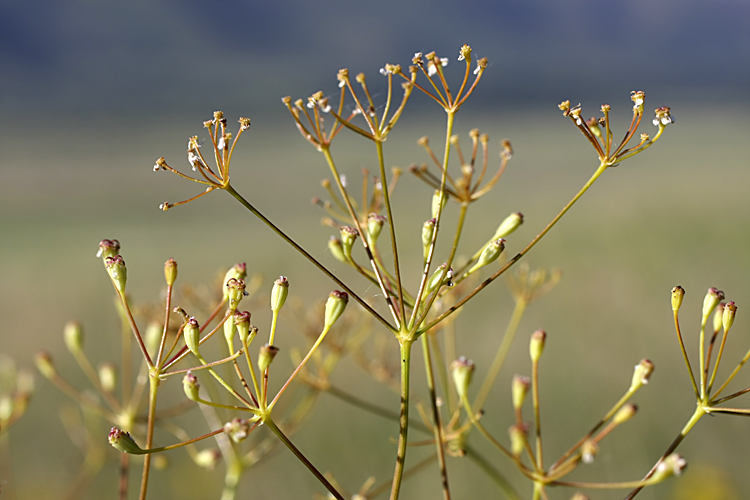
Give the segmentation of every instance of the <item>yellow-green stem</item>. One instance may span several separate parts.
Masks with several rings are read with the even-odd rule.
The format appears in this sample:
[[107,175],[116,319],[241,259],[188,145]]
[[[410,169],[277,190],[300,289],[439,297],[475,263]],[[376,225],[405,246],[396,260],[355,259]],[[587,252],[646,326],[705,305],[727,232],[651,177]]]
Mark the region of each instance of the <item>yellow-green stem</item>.
[[[148,417],[146,435],[146,449],[152,449],[153,437],[155,422],[155,417],[157,397],[159,382],[158,374],[149,373],[149,402]],[[144,461],[143,470],[139,500],[145,500],[147,493],[150,470],[151,454],[146,454]]]
[[401,393],[398,448],[395,469],[391,489],[390,500],[397,500],[399,495],[403,475],[406,456],[407,442],[409,423],[409,403],[411,351],[413,340],[407,339],[400,340],[401,370]]

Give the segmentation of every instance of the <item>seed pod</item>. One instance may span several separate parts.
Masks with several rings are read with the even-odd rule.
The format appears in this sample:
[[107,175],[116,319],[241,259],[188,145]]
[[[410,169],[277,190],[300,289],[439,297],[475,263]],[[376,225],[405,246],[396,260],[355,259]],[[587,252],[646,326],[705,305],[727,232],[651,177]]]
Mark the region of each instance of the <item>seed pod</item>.
[[40,351],[35,355],[34,360],[37,368],[41,374],[45,377],[49,379],[56,377],[56,370],[53,363],[52,359],[49,353],[45,351]]
[[283,306],[287,298],[288,294],[289,283],[287,278],[281,275],[274,283],[271,294],[271,310],[274,312],[278,312]]
[[[439,190],[435,190],[434,195],[433,193],[431,212],[433,218],[437,218],[439,205],[441,196]],[[447,203],[448,199],[448,194],[444,193],[442,197],[442,205],[439,210],[445,209],[444,208]]]
[[512,402],[514,410],[520,410],[522,407],[529,390],[531,382],[529,378],[521,375],[517,375],[513,377],[512,384]]
[[729,330],[733,324],[736,313],[737,307],[734,301],[730,301],[724,306],[722,318],[723,327],[725,332]]
[[105,260],[105,265],[106,269],[117,289],[120,293],[124,293],[127,280],[127,269],[121,255],[117,255],[114,257],[107,257]]
[[685,294],[685,290],[680,286],[675,286],[672,290],[672,307],[673,311],[678,311],[680,308]]
[[469,275],[480,268],[493,262],[499,258],[505,247],[505,239],[500,238],[490,242],[484,249],[477,261],[468,272]]
[[[240,280],[244,280],[247,274],[246,263],[242,262],[237,264],[228,270],[224,277],[223,282],[225,285],[231,279]],[[228,289],[224,286],[223,293],[224,299],[228,301]]]
[[524,449],[525,449],[528,431],[528,424],[524,423],[516,424],[509,428],[509,435],[511,443],[511,453],[516,457],[520,457]]
[[639,388],[648,383],[650,377],[654,369],[653,363],[647,359],[643,359],[635,368],[631,383],[630,391],[632,392],[639,389]]
[[345,256],[341,240],[333,236],[328,240],[328,248],[331,253],[335,259],[341,262],[347,262],[346,256]]
[[453,379],[459,398],[462,399],[467,396],[469,386],[472,380],[475,367],[473,361],[461,356],[451,364]]
[[79,322],[71,321],[65,325],[64,332],[64,342],[68,350],[72,353],[79,352],[82,350],[83,336],[83,331]]
[[621,424],[632,418],[636,414],[638,409],[637,405],[633,404],[626,404],[617,412],[613,418],[613,423],[617,425]]
[[230,278],[226,284],[227,293],[226,294],[228,301],[230,310],[235,311],[243,297],[247,294],[245,293],[246,286],[243,279]]
[[239,335],[240,340],[244,343],[248,337],[250,326],[250,322],[251,314],[247,311],[242,312],[236,311],[233,318],[233,323],[236,328]]
[[340,230],[342,250],[345,258],[347,261],[351,259],[351,253],[353,245],[355,241],[359,234],[357,230],[349,226],[343,226]]
[[422,230],[422,234],[423,258],[426,261],[431,243],[434,233],[437,221],[434,217],[424,223]]
[[712,287],[708,289],[707,293],[704,299],[703,308],[702,315],[703,313],[703,323],[704,325],[709,316],[714,309],[724,298],[724,293],[717,289]]
[[115,448],[122,452],[130,454],[138,454],[136,455],[144,454],[144,450],[137,445],[129,433],[121,430],[119,428],[113,427],[109,433],[108,439],[110,444]]
[[186,345],[196,357],[200,357],[199,351],[200,333],[200,329],[199,324],[195,317],[191,317],[185,325],[183,331],[184,340]]
[[324,328],[330,328],[338,319],[344,311],[348,303],[348,294],[345,292],[336,290],[331,293],[326,301],[324,320]]
[[99,381],[104,391],[110,393],[114,392],[117,382],[117,375],[115,366],[111,363],[102,363],[98,369],[98,375]]
[[268,344],[264,344],[260,349],[258,361],[258,365],[261,372],[265,372],[265,370],[269,367],[279,350],[279,348]]
[[231,311],[223,325],[224,335],[227,342],[231,345],[236,329],[235,323],[235,319],[236,313],[231,315]]
[[99,249],[96,255],[97,257],[101,257],[104,259],[118,255],[120,249],[120,245],[118,240],[114,239],[111,240],[105,239],[99,242]]
[[497,229],[492,239],[496,239],[505,237],[513,232],[523,223],[524,217],[521,212],[517,212],[511,214],[503,220]]
[[530,348],[530,354],[532,362],[537,362],[540,358],[545,346],[546,340],[546,332],[540,329],[534,332],[531,337]]
[[197,377],[193,375],[189,370],[183,379],[183,387],[185,394],[187,398],[193,401],[199,401],[199,392],[200,386],[198,382]]
[[651,481],[657,483],[673,476],[680,476],[687,465],[686,460],[678,454],[674,453],[668,456],[657,465],[656,470],[651,479]]
[[176,280],[177,276],[177,263],[172,257],[165,262],[164,273],[165,271],[165,279],[168,286],[172,286]]
[[367,229],[367,241],[370,248],[375,246],[380,235],[385,222],[387,220],[385,216],[382,216],[374,213],[368,214]]

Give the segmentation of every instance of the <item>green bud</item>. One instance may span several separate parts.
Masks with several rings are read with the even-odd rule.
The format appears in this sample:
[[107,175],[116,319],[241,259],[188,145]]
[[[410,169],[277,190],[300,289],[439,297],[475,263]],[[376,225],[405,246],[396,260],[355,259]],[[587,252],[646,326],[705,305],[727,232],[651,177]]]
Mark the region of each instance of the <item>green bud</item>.
[[382,216],[375,213],[368,214],[367,229],[367,242],[370,247],[374,247],[376,244],[381,232],[385,222],[388,219],[384,216]]
[[595,458],[599,451],[599,447],[597,443],[591,439],[587,439],[581,446],[582,461],[587,464],[593,463]]
[[[435,190],[432,200],[431,213],[433,218],[437,218],[440,200],[440,190]],[[448,199],[448,194],[444,193],[442,200],[442,207],[440,207],[440,210],[444,209],[447,203]]]
[[166,261],[164,269],[165,274],[165,278],[167,285],[171,287],[175,283],[177,276],[177,265],[176,261],[172,258],[171,258]]
[[[246,265],[245,263],[238,263],[227,271],[225,275],[222,283],[227,284],[231,279],[240,280],[244,280],[247,274]],[[228,295],[229,291],[225,286],[223,290],[223,295],[225,300],[229,300]]]
[[512,384],[512,402],[514,410],[520,410],[522,407],[529,390],[531,382],[529,378],[521,375],[517,375],[513,377]]
[[224,335],[227,342],[231,345],[236,330],[234,318],[236,313],[232,314],[230,313],[225,321],[223,325]]
[[712,287],[708,289],[707,293],[704,299],[703,308],[702,315],[703,313],[703,323],[704,325],[709,316],[714,309],[724,298],[724,293],[717,289]]
[[472,267],[467,274],[470,274],[474,272],[478,269],[493,262],[499,258],[505,247],[505,240],[501,238],[492,241],[485,247],[476,263]]
[[526,442],[529,428],[527,423],[523,423],[519,424],[515,424],[509,428],[509,435],[511,443],[510,452],[516,457],[520,457],[526,446]]
[[247,338],[249,333],[251,313],[247,311],[242,312],[238,311],[234,315],[232,321],[233,325],[237,330],[240,340],[244,343]]
[[357,230],[349,226],[342,226],[340,230],[342,250],[346,261],[351,260],[351,253],[353,245],[355,241],[359,234]]
[[109,240],[105,239],[99,242],[99,249],[96,256],[105,259],[109,257],[114,257],[119,254],[120,246],[119,241],[115,239]]
[[714,311],[713,320],[713,331],[718,332],[721,328],[723,324],[723,320],[724,310],[725,305],[722,301]]
[[200,330],[199,324],[195,317],[191,317],[185,325],[183,331],[184,340],[186,345],[196,357],[200,356],[199,352]]
[[51,357],[49,353],[45,351],[40,351],[35,355],[34,360],[37,368],[41,374],[45,377],[49,379],[55,378],[57,374]]
[[127,279],[127,269],[122,256],[118,255],[114,257],[106,257],[105,264],[106,269],[117,289],[120,293],[124,293]]
[[630,390],[631,392],[637,390],[644,385],[648,383],[650,377],[654,369],[654,365],[651,361],[647,359],[643,359],[635,368],[634,373],[632,378]]
[[185,394],[187,398],[193,401],[199,401],[199,392],[200,386],[197,377],[192,374],[189,370],[183,378],[183,387]]
[[156,322],[150,322],[147,327],[144,336],[144,343],[148,351],[153,353],[157,350],[160,343],[163,331],[163,326]]
[[115,391],[117,380],[116,367],[111,363],[102,363],[98,369],[98,375],[99,381],[104,391],[110,393]]
[[221,452],[217,449],[204,449],[197,453],[193,458],[194,462],[200,467],[210,470],[213,470],[218,463],[221,457]]
[[288,295],[289,283],[287,278],[281,275],[274,283],[271,294],[271,309],[273,312],[277,312],[283,307]]
[[226,284],[226,296],[228,300],[230,310],[235,311],[243,297],[247,294],[245,293],[246,286],[243,279],[230,278]]
[[265,372],[265,370],[269,367],[279,350],[279,348],[275,346],[269,344],[265,344],[260,348],[258,362],[258,366],[261,372]]
[[673,311],[678,311],[680,308],[685,294],[685,290],[680,286],[675,286],[672,290],[672,307]]
[[345,256],[341,240],[332,236],[328,242],[328,248],[331,253],[335,259],[341,262],[347,262],[346,256]]
[[[438,285],[438,284],[446,266],[445,262],[437,268],[433,274],[429,279],[426,285],[425,291],[428,293],[432,292]],[[453,276],[453,270],[451,267],[445,274],[442,281],[441,285],[453,286],[452,280]]]
[[513,232],[523,223],[524,218],[523,213],[517,212],[511,214],[507,217],[501,223],[498,227],[492,239],[494,240],[505,237]]
[[725,332],[729,330],[733,324],[737,308],[735,302],[731,301],[726,303],[723,309],[722,321]]
[[637,405],[633,404],[627,404],[618,411],[613,418],[613,423],[617,425],[621,424],[632,418],[636,413],[638,409]]
[[546,338],[546,332],[540,329],[534,332],[531,337],[530,348],[530,357],[533,362],[537,362],[540,358],[545,346]]
[[453,380],[460,400],[467,396],[469,386],[472,380],[475,367],[474,362],[463,356],[461,356],[451,364]]
[[345,292],[336,290],[331,292],[326,302],[324,320],[324,328],[330,328],[338,319],[344,311],[348,303],[348,294]]
[[687,465],[686,460],[678,454],[674,453],[668,456],[657,465],[656,470],[651,479],[651,481],[657,483],[673,476],[680,476]]
[[137,445],[129,433],[121,430],[114,426],[109,433],[108,439],[110,444],[115,448],[122,452],[130,454],[143,454],[146,452]]
[[0,429],[5,430],[5,423],[9,420],[13,414],[14,408],[14,402],[12,398],[8,395],[0,396]]
[[64,326],[64,342],[67,348],[71,353],[80,352],[82,348],[83,338],[83,331],[79,322],[71,321]]
[[238,443],[244,440],[249,435],[250,429],[250,425],[249,421],[238,418],[237,417],[224,425],[224,431],[230,438],[233,442]]
[[434,233],[437,222],[436,218],[432,218],[424,223],[422,230],[423,259],[426,261],[431,243]]

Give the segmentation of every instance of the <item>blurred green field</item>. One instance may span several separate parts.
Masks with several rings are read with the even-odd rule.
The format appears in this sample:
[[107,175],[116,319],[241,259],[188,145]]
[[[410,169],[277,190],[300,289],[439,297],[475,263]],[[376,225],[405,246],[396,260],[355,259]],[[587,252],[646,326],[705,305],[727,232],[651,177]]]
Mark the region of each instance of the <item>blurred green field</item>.
[[[486,411],[485,424],[503,442],[512,419],[508,383],[515,373],[528,374],[527,337],[537,327],[549,332],[542,368],[542,416],[548,457],[555,457],[578,439],[627,389],[634,364],[646,356],[657,366],[651,383],[635,397],[640,415],[606,440],[596,461],[573,474],[576,480],[611,481],[640,478],[671,441],[693,411],[692,392],[672,327],[669,290],[678,283],[687,290],[681,321],[691,353],[696,358],[698,322],[705,289],[716,285],[738,304],[739,313],[726,349],[720,380],[750,346],[745,309],[750,303],[750,235],[748,190],[750,179],[745,143],[750,133],[750,108],[701,108],[694,104],[650,102],[647,107],[670,104],[678,120],[649,151],[609,171],[527,258],[532,266],[561,267],[564,277],[554,292],[531,305]],[[290,297],[319,304],[335,286],[224,193],[216,193],[163,214],[157,205],[194,196],[200,189],[167,173],[150,171],[155,158],[164,155],[173,166],[183,164],[186,137],[199,133],[204,116],[172,117],[149,123],[85,122],[63,127],[41,124],[31,129],[7,129],[0,140],[3,154],[0,189],[0,351],[30,368],[35,351],[49,350],[68,379],[85,386],[84,378],[64,348],[61,333],[66,321],[77,318],[86,327],[88,355],[97,362],[117,356],[117,325],[110,282],[94,254],[101,238],[119,238],[128,267],[130,293],[136,301],[156,301],[163,288],[162,263],[171,256],[179,262],[180,282],[208,285],[229,266],[242,260],[267,280],[262,296],[278,274],[290,277]],[[521,249],[567,202],[597,166],[593,149],[553,105],[545,109],[459,114],[456,131],[463,139],[474,126],[491,135],[491,165],[496,165],[499,139],[510,138],[515,154],[497,188],[471,208],[461,251],[472,254],[510,211],[523,211],[526,223],[508,240],[508,253]],[[329,175],[324,161],[283,117],[255,120],[233,158],[232,184],[269,217],[364,295],[377,301],[377,291],[334,262],[325,247],[332,230],[317,223],[324,214],[309,203],[313,196],[327,197],[318,182]],[[320,469],[331,470],[347,490],[356,491],[370,474],[387,481],[392,473],[397,426],[323,396],[316,412],[294,439]],[[40,376],[28,414],[11,432],[2,470],[13,470],[14,481],[2,487],[18,498],[53,499],[71,482],[82,456],[64,434],[57,413],[65,398]],[[747,420],[729,416],[703,419],[679,450],[691,465],[685,481],[700,481],[719,469],[740,499],[750,497],[744,453],[749,437]],[[487,370],[513,307],[506,285],[499,281],[469,304],[457,323],[458,350],[478,365],[477,380]],[[310,474],[283,449],[246,475],[238,498],[310,498],[309,491],[320,491]],[[406,173],[394,195],[399,244],[406,253],[406,276],[415,288],[421,225],[429,216],[431,190]],[[184,452],[171,452],[172,468],[154,474],[152,498],[217,498],[221,477],[187,464]],[[428,159],[415,140],[427,134],[440,149],[443,115],[436,108],[431,115],[404,118],[386,144],[386,164],[405,167]],[[333,146],[334,157],[353,185],[360,183],[361,168],[377,169],[374,146],[344,133]],[[492,483],[464,459],[449,459],[449,470],[456,498],[498,498]],[[346,359],[333,378],[340,387],[396,410],[399,401]],[[406,482],[403,498],[435,498],[439,493],[436,467]],[[116,452],[108,450],[109,463],[85,498],[110,497],[116,490]],[[506,460],[473,434],[470,441],[505,472],[526,498],[529,487]],[[303,342],[292,318],[282,318],[279,336],[284,355]],[[626,97],[611,100],[618,137],[629,123],[630,103]],[[678,498],[673,481],[643,492],[639,499]],[[415,351],[415,387],[419,397],[425,398],[421,354]],[[253,323],[267,332],[270,315],[262,308],[253,311]],[[197,409],[187,415],[197,433],[208,431]],[[623,492],[590,492],[593,499],[622,499]],[[410,464],[434,451],[428,447],[410,450]],[[747,387],[750,373],[741,373],[732,388]],[[571,490],[553,490],[550,498],[569,499]],[[584,103],[584,113],[594,113],[599,103]],[[157,432],[157,442],[174,439]],[[233,123],[236,110],[225,110]]]

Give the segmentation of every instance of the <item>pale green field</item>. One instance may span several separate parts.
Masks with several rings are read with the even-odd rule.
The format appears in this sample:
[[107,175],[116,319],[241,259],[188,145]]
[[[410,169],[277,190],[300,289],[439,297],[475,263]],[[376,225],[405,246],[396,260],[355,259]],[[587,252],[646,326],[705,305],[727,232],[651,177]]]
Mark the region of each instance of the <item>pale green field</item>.
[[[526,338],[535,328],[544,328],[549,335],[541,372],[546,455],[553,458],[575,441],[626,390],[634,364],[646,356],[657,366],[651,384],[638,394],[639,415],[605,441],[597,461],[572,475],[577,480],[624,480],[642,477],[693,411],[692,393],[672,327],[668,291],[678,283],[687,290],[682,325],[693,356],[697,355],[697,329],[703,295],[708,286],[720,287],[740,308],[728,345],[722,373],[727,373],[750,346],[745,310],[750,304],[750,235],[748,190],[750,178],[745,144],[750,133],[750,109],[701,108],[672,103],[678,121],[653,148],[607,173],[528,257],[531,264],[563,269],[563,280],[553,292],[530,307],[491,401],[486,406],[485,425],[504,442],[506,429],[512,422],[508,383],[514,373],[529,373]],[[157,206],[197,194],[197,188],[168,174],[151,172],[154,159],[163,154],[172,165],[182,164],[186,137],[202,133],[200,116],[149,123],[86,123],[78,127],[7,131],[3,137],[0,197],[0,350],[30,367],[32,354],[43,348],[53,353],[62,374],[83,387],[86,383],[63,346],[61,332],[66,320],[79,319],[87,328],[87,352],[97,362],[117,355],[117,326],[109,280],[94,254],[101,238],[119,238],[129,268],[129,290],[138,302],[158,299],[162,286],[162,263],[171,256],[179,262],[181,282],[209,285],[219,272],[240,260],[270,281],[282,273],[292,281],[291,296],[310,303],[321,302],[334,286],[224,193],[214,193],[190,205],[162,213]],[[499,139],[508,137],[516,152],[500,185],[471,209],[463,251],[472,254],[509,212],[523,211],[527,221],[508,241],[509,252],[521,249],[575,193],[596,167],[596,156],[573,126],[553,107],[520,113],[497,110],[476,119],[460,115],[456,131],[463,137],[474,126],[491,135],[493,166]],[[317,182],[328,174],[323,158],[296,133],[290,121],[256,121],[236,153],[231,177],[236,188],[322,261],[338,268],[324,246],[332,230],[317,224],[323,213],[311,207],[309,199],[326,194]],[[329,470],[352,492],[371,474],[380,482],[391,477],[397,426],[323,396],[315,414],[294,439],[320,469]],[[63,433],[57,414],[64,397],[38,376],[38,388],[27,416],[10,432],[9,447],[15,482],[5,487],[19,498],[54,499],[71,482],[82,456]],[[750,495],[743,450],[748,446],[748,420],[728,416],[704,419],[679,450],[691,464],[684,482],[698,480],[715,468],[723,472],[740,499]],[[511,298],[500,281],[469,304],[457,324],[459,353],[475,359],[480,376],[490,363],[511,311]],[[309,491],[322,491],[304,468],[283,450],[247,474],[238,498],[310,498]],[[394,195],[399,241],[409,256],[403,262],[414,289],[421,223],[429,217],[430,189],[406,174]],[[172,452],[173,467],[154,475],[152,498],[217,498],[221,477],[184,464],[184,453]],[[427,159],[415,141],[427,133],[439,149],[443,116],[436,108],[430,117],[404,118],[386,144],[387,165],[407,166]],[[333,152],[351,182],[359,184],[361,168],[376,169],[374,146],[358,138],[343,135]],[[448,462],[456,498],[498,498],[492,483],[465,460],[452,459]],[[396,410],[399,398],[376,384],[347,359],[333,378],[341,387]],[[440,494],[434,467],[405,483],[403,498],[435,498]],[[115,495],[116,453],[108,449],[109,462],[87,499]],[[507,461],[473,434],[472,442],[505,473],[527,498],[528,487]],[[280,344],[287,353],[301,341],[292,318],[282,318]],[[620,132],[628,123],[629,101],[611,99]],[[641,493],[641,499],[672,498],[675,481]],[[341,276],[365,297],[379,298],[348,269]],[[417,396],[425,397],[420,353],[415,353]],[[269,320],[263,306],[253,310],[253,323],[267,332]],[[409,451],[411,464],[433,452],[433,446]],[[196,410],[188,415],[198,434],[208,430]],[[592,499],[623,498],[624,493],[591,492]],[[733,386],[738,390],[747,386],[750,376],[743,372]],[[573,492],[555,489],[551,498],[568,499]],[[588,102],[583,113],[592,113],[599,106]]]

